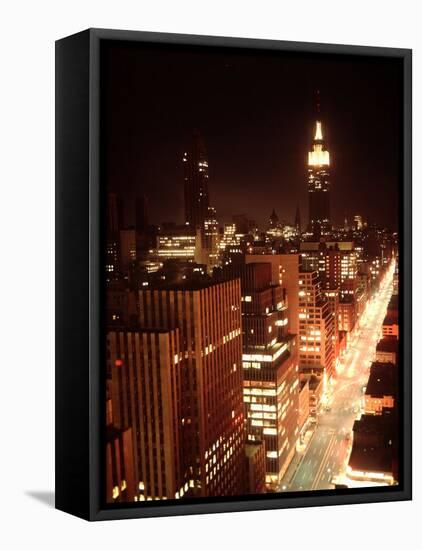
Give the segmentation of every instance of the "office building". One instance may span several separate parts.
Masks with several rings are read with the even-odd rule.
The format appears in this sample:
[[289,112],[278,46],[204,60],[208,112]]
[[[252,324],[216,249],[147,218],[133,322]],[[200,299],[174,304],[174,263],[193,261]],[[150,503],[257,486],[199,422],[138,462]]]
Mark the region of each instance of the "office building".
[[334,315],[329,302],[322,291],[318,272],[301,272],[299,277],[299,362],[302,374],[315,374],[321,377],[325,372],[328,377],[332,375],[335,364],[335,354]]
[[121,280],[114,280],[107,283],[106,304],[106,319],[108,327],[117,326],[117,327],[126,326],[133,326],[138,322],[137,301],[136,292],[128,287],[125,281]]
[[122,429],[116,428],[110,424],[106,430],[106,501],[109,503],[124,502],[134,502],[137,498],[137,485],[135,475],[135,467],[136,461],[134,453],[132,428]]
[[202,228],[197,228],[197,233],[195,257],[196,263],[205,265],[209,274],[212,274],[213,269],[220,264],[219,231],[219,225],[216,216],[216,210],[212,207],[208,207],[207,217],[206,217]]
[[107,357],[108,369],[111,374],[111,392],[113,425],[120,430],[131,426],[134,455],[134,463],[133,467],[136,483],[136,500],[172,499],[181,497],[189,488],[189,473],[184,466],[181,441],[181,369],[179,363],[182,357],[179,347],[179,330],[139,329],[118,329],[109,331],[107,337]]
[[118,279],[121,273],[120,266],[120,238],[111,237],[107,240],[106,247],[106,263],[105,267],[106,271],[106,278],[107,282]]
[[120,231],[123,227],[124,220],[123,203],[120,197],[115,193],[108,193],[107,198],[107,202],[106,219],[107,223],[106,238],[106,257],[105,261],[106,277],[107,281],[118,279],[121,275],[120,254]]
[[232,216],[233,223],[236,227],[236,233],[240,236],[244,237],[248,235],[254,236],[256,235],[257,227],[255,220],[249,219],[246,214],[236,214]]
[[127,274],[130,268],[136,260],[137,255],[137,251],[136,232],[134,229],[121,229],[120,232],[120,268],[123,273]]
[[265,445],[263,441],[250,441],[245,446],[245,494],[261,494],[266,492],[265,479],[265,466],[266,462],[265,455]]
[[174,259],[188,261],[194,261],[197,248],[197,233],[190,226],[184,225],[178,226],[174,224],[162,228],[159,233],[158,238],[158,242],[157,253],[159,261],[172,260]]
[[287,313],[284,300],[285,292],[280,284],[272,285],[272,264],[255,262],[242,265],[228,265],[223,268],[221,276],[226,278],[240,277],[242,293],[243,359],[244,395],[246,422],[246,432],[248,441],[263,441],[265,445],[266,459],[266,485],[268,490],[276,490],[294,454],[299,431],[298,426],[298,414],[299,376],[297,358],[296,336],[287,333]]
[[180,399],[184,472],[188,472],[189,496],[225,496],[241,494],[244,484],[244,411],[242,391],[243,384],[240,286],[239,279],[225,282],[200,281],[140,290],[139,294],[140,324],[144,326],[179,329],[179,356],[183,362],[177,367],[181,377],[181,395]]
[[300,259],[299,254],[247,254],[245,257],[245,263],[254,263],[259,262],[271,264],[271,284],[276,285],[280,285],[285,291],[285,305],[287,312],[287,320],[286,331],[292,334],[299,334],[298,314],[299,300],[299,281]]
[[239,247],[241,239],[240,237],[240,233],[238,233],[237,227],[235,223],[225,223],[223,228],[223,232],[220,238],[219,243],[220,252],[224,252],[227,248],[232,247]]
[[352,331],[365,303],[364,296],[359,290],[358,256],[355,250],[354,242],[348,241],[329,241],[325,242],[304,242],[300,243],[302,271],[318,271],[321,283],[321,287],[331,303],[336,320],[335,339],[338,340],[338,332],[348,332]]

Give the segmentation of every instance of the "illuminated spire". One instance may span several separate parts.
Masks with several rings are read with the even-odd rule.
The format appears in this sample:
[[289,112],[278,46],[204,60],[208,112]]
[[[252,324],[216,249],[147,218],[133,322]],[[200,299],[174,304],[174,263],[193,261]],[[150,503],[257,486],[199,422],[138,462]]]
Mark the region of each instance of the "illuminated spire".
[[316,130],[314,140],[318,140],[322,141],[323,140],[322,129],[322,123],[319,121],[317,121],[316,124]]
[[322,131],[321,114],[321,106],[320,91],[318,88],[316,91],[316,115],[317,119],[316,124],[316,128],[314,140],[318,140],[322,141],[323,139]]
[[322,124],[320,114],[320,99],[319,90],[317,90],[316,95],[317,121],[316,122],[315,131],[312,149],[308,154],[308,166],[329,166],[330,162],[330,157],[329,152],[325,148],[325,147],[322,129]]

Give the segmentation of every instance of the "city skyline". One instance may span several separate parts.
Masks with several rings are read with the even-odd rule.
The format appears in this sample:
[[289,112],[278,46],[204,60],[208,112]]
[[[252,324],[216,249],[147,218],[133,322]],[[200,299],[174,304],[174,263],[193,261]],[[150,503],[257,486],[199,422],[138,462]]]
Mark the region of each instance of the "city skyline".
[[[183,169],[181,161],[195,129],[201,133],[209,159],[210,195],[220,221],[229,222],[232,214],[245,214],[262,226],[266,223],[274,207],[280,218],[292,224],[298,203],[302,220],[308,219],[306,172],[303,166],[312,141],[317,115],[315,93],[320,90],[321,117],[331,154],[333,222],[337,225],[359,213],[367,220],[396,229],[400,160],[399,152],[400,118],[394,106],[400,97],[400,78],[393,61],[348,58],[340,63],[332,58],[298,56],[263,52],[250,58],[245,54],[206,52],[197,54],[189,50],[144,49],[112,47],[107,53],[104,63],[113,67],[113,79],[108,77],[110,71],[104,71],[106,93],[103,106],[106,160],[105,171],[108,188],[120,193],[130,204],[138,194],[148,194],[151,223],[167,221],[183,222]],[[174,72],[176,64],[178,72],[178,88],[169,92],[165,82]],[[134,222],[131,208],[127,208],[126,217],[130,225]],[[382,209],[376,199],[381,189],[384,200]],[[114,87],[113,81],[119,81],[125,96]],[[258,186],[262,193],[254,193]]]
[[[108,503],[243,495],[395,485],[399,484],[398,433],[399,328],[398,215],[397,195],[399,147],[393,129],[398,120],[397,109],[387,118],[389,100],[396,108],[397,91],[387,87],[384,99],[368,110],[383,118],[379,125],[347,126],[344,121],[357,110],[369,125],[357,88],[349,92],[350,112],[340,115],[326,70],[336,67],[335,55],[324,61],[316,56],[234,53],[207,51],[205,57],[182,47],[168,55],[167,48],[111,48],[105,57],[103,115],[103,174],[107,190],[105,218],[106,366],[106,498]],[[271,125],[261,109],[272,109],[268,81],[262,89],[253,84],[255,103],[251,106],[248,129],[233,122],[248,102],[250,90],[241,99],[234,94],[246,74],[263,77],[282,62],[290,68],[288,90],[298,90],[297,99],[283,90],[285,122],[276,117]],[[318,67],[323,86],[315,88],[309,110],[286,110],[286,96],[298,109],[309,90],[300,80],[305,65],[314,76]],[[153,82],[142,72],[146,104],[133,111],[141,73],[136,60],[148,56]],[[163,85],[175,69],[175,54],[185,63],[177,66],[180,89],[173,95]],[[349,58],[341,64],[342,70],[360,69],[358,81],[368,67],[361,60]],[[387,129],[370,152],[365,147],[366,133]],[[196,68],[200,58],[203,63],[191,90],[185,67]],[[220,170],[237,172],[229,185],[212,176]],[[113,86],[115,72],[123,71],[132,84]],[[291,178],[281,186],[274,158]],[[229,103],[211,120],[207,108],[221,106],[223,99]],[[379,86],[384,64],[370,66]],[[369,102],[374,91],[366,80],[363,92]],[[213,74],[221,89],[216,101],[211,102],[215,84]],[[204,66],[210,83],[209,89],[201,88]],[[209,128],[191,130],[193,117]],[[225,88],[233,70],[240,80]],[[381,201],[380,187],[368,178],[368,174],[383,182]],[[185,141],[176,159],[174,144]],[[236,147],[224,148],[237,133]],[[213,134],[212,124],[221,125],[221,134]],[[394,81],[395,66],[385,72]],[[269,104],[260,103],[265,90]],[[160,97],[167,98],[169,105],[160,105]],[[280,83],[275,76],[271,81],[277,89]],[[179,114],[173,101],[180,100]],[[395,155],[387,153],[395,145]]]

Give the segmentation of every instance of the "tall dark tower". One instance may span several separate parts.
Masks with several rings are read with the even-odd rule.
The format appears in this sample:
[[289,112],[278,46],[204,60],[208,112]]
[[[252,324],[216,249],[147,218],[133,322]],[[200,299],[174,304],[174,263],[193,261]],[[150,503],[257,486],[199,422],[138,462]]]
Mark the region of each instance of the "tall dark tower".
[[148,227],[149,222],[148,221],[148,202],[147,198],[144,194],[143,196],[137,198],[135,204],[135,223],[136,231],[140,234],[144,234]]
[[316,124],[314,138],[312,144],[312,149],[308,154],[308,185],[309,207],[309,221],[308,230],[316,237],[329,233],[331,229],[330,204],[330,186],[329,175],[330,157],[329,153],[326,149],[322,129],[322,123],[320,119],[319,106],[319,95],[317,102],[318,117]]
[[107,233],[109,237],[115,238],[119,235],[119,231],[123,228],[123,203],[121,197],[114,193],[108,193],[107,202]]
[[199,133],[195,131],[193,138],[191,149],[183,154],[184,175],[184,190],[185,212],[185,221],[194,228],[203,227],[205,219],[207,218],[209,205],[209,198],[208,181],[209,177],[208,170],[208,159],[203,141]]
[[298,235],[301,235],[301,224],[300,209],[298,204],[297,207],[295,217],[295,227]]

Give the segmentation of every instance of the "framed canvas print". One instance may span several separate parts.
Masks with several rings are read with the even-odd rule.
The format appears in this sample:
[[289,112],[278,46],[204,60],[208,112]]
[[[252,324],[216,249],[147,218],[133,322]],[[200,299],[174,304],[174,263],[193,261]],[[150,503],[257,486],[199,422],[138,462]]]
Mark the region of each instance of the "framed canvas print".
[[56,301],[56,507],[91,520],[401,500],[411,499],[411,50],[89,29],[56,42]]

